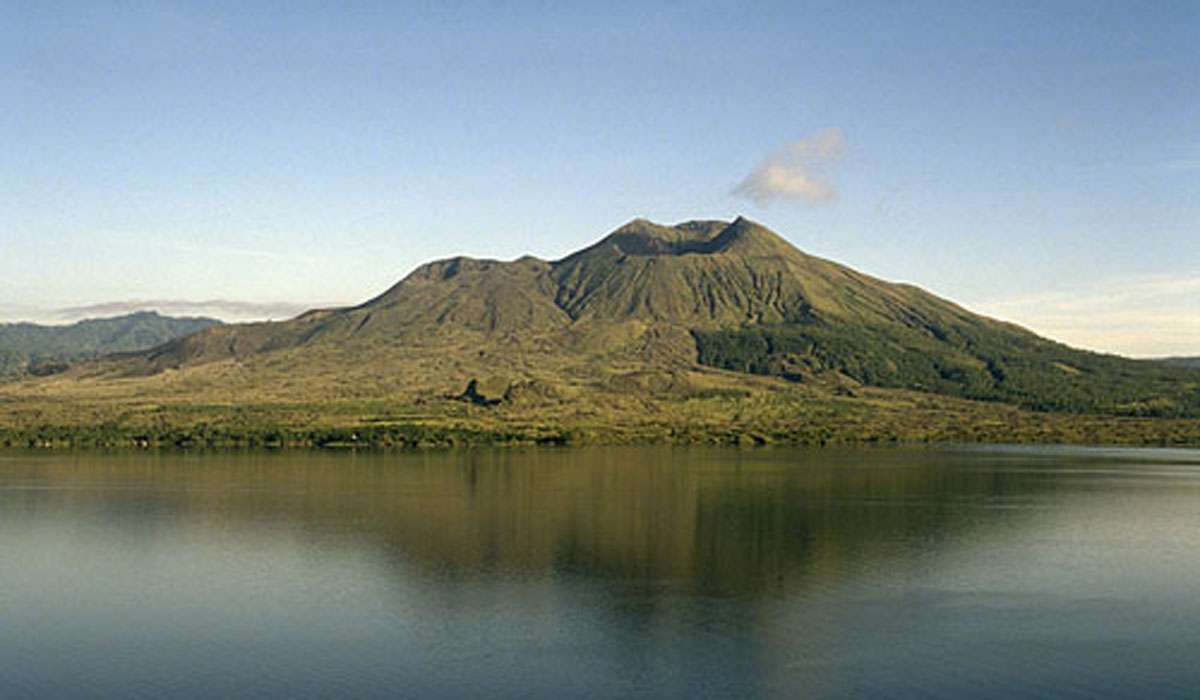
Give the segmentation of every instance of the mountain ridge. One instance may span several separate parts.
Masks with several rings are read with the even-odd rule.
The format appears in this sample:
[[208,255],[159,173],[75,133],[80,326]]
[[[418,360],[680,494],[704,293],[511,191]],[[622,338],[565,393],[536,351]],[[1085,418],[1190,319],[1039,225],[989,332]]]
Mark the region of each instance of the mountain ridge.
[[855,392],[857,387],[900,389],[1008,404],[1037,410],[1145,415],[1192,415],[1200,412],[1200,374],[1190,370],[1076,350],[1009,323],[982,316],[912,285],[890,283],[800,250],[767,228],[740,216],[731,222],[700,220],[667,226],[636,218],[581,250],[554,261],[530,256],[504,261],[457,256],[422,264],[384,292],[356,306],[313,311],[289,320],[210,328],[152,349],[81,368],[76,376],[97,381],[176,374],[219,389],[232,381],[281,400],[308,392],[374,396],[456,396],[478,378],[481,396],[538,394],[564,401],[602,401],[717,382],[733,388],[755,376],[815,391]]
[[68,325],[47,325],[25,322],[0,324],[0,374],[12,375],[28,371],[37,375],[64,371],[69,364],[110,354],[148,349],[180,336],[221,324],[219,320],[202,317],[174,317],[161,315],[154,311],[142,311],[113,317],[80,320]]
[[1200,356],[1196,356],[1192,357],[1174,357],[1164,358],[1159,361],[1178,366],[1187,367],[1200,369]]

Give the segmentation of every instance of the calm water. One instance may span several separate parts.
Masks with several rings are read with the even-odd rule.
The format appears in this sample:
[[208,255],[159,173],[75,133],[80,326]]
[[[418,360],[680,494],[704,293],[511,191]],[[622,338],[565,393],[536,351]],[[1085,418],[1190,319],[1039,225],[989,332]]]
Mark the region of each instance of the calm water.
[[652,449],[414,454],[86,455],[0,454],[0,697],[778,697],[1195,697],[1200,691],[1200,451],[1013,449],[849,451],[679,451]]

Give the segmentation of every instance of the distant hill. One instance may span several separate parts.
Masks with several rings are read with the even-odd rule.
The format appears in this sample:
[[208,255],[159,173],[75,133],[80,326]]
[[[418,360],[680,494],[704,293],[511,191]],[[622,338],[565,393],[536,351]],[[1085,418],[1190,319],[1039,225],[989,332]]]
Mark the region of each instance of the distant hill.
[[1174,357],[1170,358],[1165,358],[1162,362],[1178,366],[1200,369],[1200,357]]
[[161,316],[153,312],[140,312],[113,318],[84,320],[67,326],[50,326],[28,323],[0,324],[0,374],[10,375],[23,373],[48,374],[62,371],[72,363],[113,353],[145,350],[176,338],[221,324],[218,320],[206,318],[174,318]]
[[884,282],[841,265],[806,254],[766,228],[740,217],[733,222],[695,221],[667,227],[636,219],[589,247],[554,262],[528,256],[508,263],[459,257],[425,264],[378,297],[356,307],[314,311],[290,321],[215,327],[89,371],[99,377],[153,376],[167,369],[198,373],[215,392],[228,382],[261,398],[291,399],[306,396],[459,396],[469,380],[480,379],[478,398],[529,395],[592,400],[604,393],[683,392],[701,376],[757,375],[844,394],[863,386],[893,388],[1015,405],[1032,410],[1158,416],[1200,415],[1200,374],[1190,368],[1082,351],[1048,340],[1015,325],[980,316],[914,286]]

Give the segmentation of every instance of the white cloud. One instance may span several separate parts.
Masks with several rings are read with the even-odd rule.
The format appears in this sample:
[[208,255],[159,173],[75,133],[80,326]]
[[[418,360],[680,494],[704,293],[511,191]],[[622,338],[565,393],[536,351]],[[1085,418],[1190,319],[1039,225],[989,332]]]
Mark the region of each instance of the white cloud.
[[767,206],[777,197],[796,200],[811,204],[819,204],[831,201],[836,197],[836,193],[829,181],[829,174],[841,161],[845,148],[841,130],[836,128],[824,128],[805,139],[801,139],[776,149],[733,190],[733,194],[751,199],[760,206]]
[[142,311],[152,311],[171,316],[198,316],[213,317],[228,322],[242,322],[268,320],[281,320],[291,318],[314,306],[284,302],[264,303],[216,299],[201,301],[175,300],[136,300],[112,302],[57,309],[42,315],[49,322],[68,323],[88,318],[112,317]]
[[1089,289],[1056,292],[971,304],[973,309],[997,318],[1017,323],[1048,337],[1079,347],[1137,357],[1156,357],[1176,355],[1200,356],[1200,277],[1154,276],[1108,280],[1101,286]]

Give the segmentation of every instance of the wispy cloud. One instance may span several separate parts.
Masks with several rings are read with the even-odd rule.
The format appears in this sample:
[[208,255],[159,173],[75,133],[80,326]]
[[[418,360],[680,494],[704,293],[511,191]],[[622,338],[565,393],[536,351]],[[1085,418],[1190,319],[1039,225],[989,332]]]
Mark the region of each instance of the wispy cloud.
[[733,194],[750,199],[760,206],[769,205],[776,197],[814,204],[831,202],[837,195],[829,180],[830,172],[841,162],[845,149],[842,131],[836,128],[824,128],[808,137],[777,148],[733,190]]
[[1102,287],[1042,294],[971,304],[974,309],[995,317],[1018,323],[1049,337],[1080,347],[1138,357],[1181,355],[1200,356],[1200,276],[1153,276],[1106,281]]

